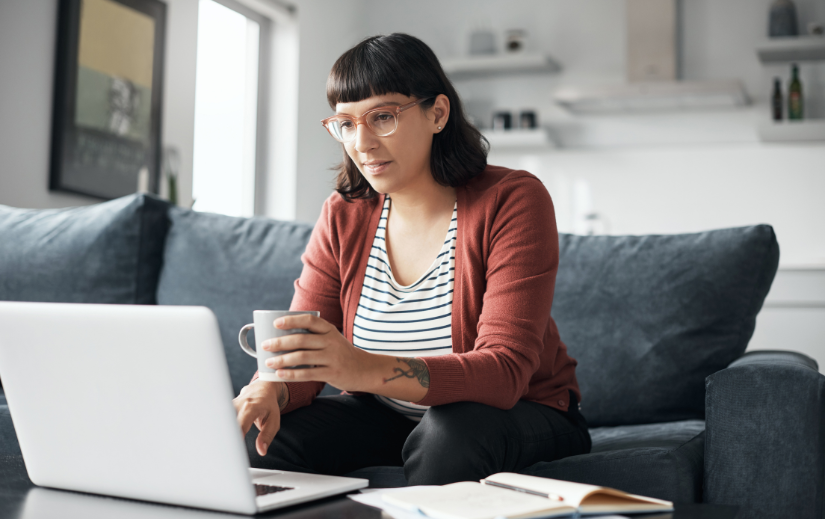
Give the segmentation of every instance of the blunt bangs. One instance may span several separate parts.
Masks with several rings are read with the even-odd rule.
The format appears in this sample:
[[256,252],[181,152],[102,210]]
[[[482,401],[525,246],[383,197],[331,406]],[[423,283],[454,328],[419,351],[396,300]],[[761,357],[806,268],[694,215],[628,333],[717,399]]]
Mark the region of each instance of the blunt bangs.
[[438,77],[431,69],[430,62],[438,59],[427,46],[419,40],[420,45],[410,45],[410,41],[401,41],[399,33],[387,36],[374,36],[366,39],[342,55],[333,66],[327,81],[327,96],[330,107],[334,110],[338,103],[358,102],[373,96],[396,93],[407,96],[427,97],[436,95],[445,91]]

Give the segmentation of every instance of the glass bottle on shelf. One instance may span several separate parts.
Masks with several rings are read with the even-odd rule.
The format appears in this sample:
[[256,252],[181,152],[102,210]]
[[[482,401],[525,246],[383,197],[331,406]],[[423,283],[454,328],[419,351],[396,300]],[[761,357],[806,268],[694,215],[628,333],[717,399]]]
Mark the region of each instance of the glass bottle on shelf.
[[803,96],[802,85],[799,76],[799,71],[798,66],[795,62],[792,66],[792,76],[788,91],[788,120],[803,120]]
[[781,81],[779,77],[774,78],[774,82],[772,98],[772,117],[774,121],[781,121],[783,118],[783,98],[781,90]]

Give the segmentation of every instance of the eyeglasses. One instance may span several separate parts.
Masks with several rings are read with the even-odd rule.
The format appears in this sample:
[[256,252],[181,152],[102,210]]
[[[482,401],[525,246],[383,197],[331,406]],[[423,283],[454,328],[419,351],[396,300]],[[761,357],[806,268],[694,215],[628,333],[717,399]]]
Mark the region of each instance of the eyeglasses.
[[336,115],[320,121],[334,139],[343,143],[348,143],[356,137],[358,125],[365,123],[371,132],[379,137],[385,137],[394,133],[397,129],[399,116],[402,112],[435,97],[433,96],[399,106],[378,107],[367,111],[359,117],[344,115]]

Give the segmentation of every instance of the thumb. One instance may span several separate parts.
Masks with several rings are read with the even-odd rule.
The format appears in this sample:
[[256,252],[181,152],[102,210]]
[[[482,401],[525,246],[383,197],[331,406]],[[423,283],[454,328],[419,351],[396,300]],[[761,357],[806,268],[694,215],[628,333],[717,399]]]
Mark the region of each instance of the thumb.
[[259,455],[265,456],[272,441],[280,428],[280,413],[277,407],[272,411],[263,419],[258,436],[256,440],[256,449]]

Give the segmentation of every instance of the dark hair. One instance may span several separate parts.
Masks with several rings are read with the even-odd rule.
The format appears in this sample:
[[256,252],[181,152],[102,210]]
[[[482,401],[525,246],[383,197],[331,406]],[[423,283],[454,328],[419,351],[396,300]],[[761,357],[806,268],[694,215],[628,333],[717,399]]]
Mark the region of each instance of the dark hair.
[[[395,93],[417,98],[433,98],[420,104],[421,109],[432,108],[436,95],[445,94],[451,102],[448,122],[442,131],[434,135],[430,164],[433,179],[441,185],[454,187],[464,185],[486,168],[489,145],[482,135],[465,117],[460,99],[432,50],[420,39],[401,33],[394,33],[387,36],[375,36],[365,39],[339,57],[333,66],[327,81],[327,96],[330,106],[334,109],[338,103],[358,102],[373,96]],[[343,161],[335,168],[338,172],[336,190],[348,202],[354,199],[371,199],[377,194],[345,151]]]

